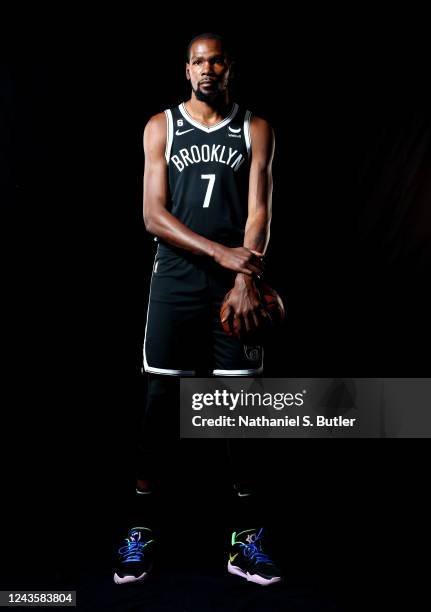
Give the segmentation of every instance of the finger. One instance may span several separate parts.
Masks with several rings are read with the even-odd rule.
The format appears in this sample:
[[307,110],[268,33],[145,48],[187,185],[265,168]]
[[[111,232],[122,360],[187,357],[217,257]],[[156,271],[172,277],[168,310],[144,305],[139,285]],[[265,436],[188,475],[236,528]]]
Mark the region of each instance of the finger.
[[255,257],[253,257],[248,263],[257,267],[262,273],[265,269],[265,263],[262,259]]
[[235,334],[234,323],[233,325],[234,312],[233,308],[230,304],[229,307],[229,315],[222,320],[227,321],[229,330],[228,333],[229,335],[233,335]]
[[247,268],[241,267],[236,270],[241,273],[248,274],[246,275],[252,276],[253,272],[253,271]]
[[263,307],[262,306],[259,312],[261,317],[268,322],[271,322],[271,318],[269,314],[265,308]]
[[243,325],[242,320],[240,316],[234,315],[235,329],[236,334],[237,334],[240,338],[243,333]]
[[249,334],[251,330],[251,328],[249,320],[248,315],[246,315],[242,317],[242,318],[244,322],[246,332]]
[[265,266],[262,262],[258,260],[255,260],[251,262],[250,261],[248,265],[252,265],[256,268],[257,268],[259,274],[263,274],[265,270]]
[[235,328],[234,320],[234,316],[231,316],[228,321],[229,325],[230,334],[231,336],[235,336],[236,333]]
[[247,324],[246,328],[248,333],[253,333],[258,326],[259,322],[256,311],[252,309],[248,311],[247,315],[245,315],[245,319]]
[[227,323],[227,330],[225,326],[223,326],[223,328],[228,335],[234,335],[233,318],[233,317],[231,314],[229,317],[225,317],[222,319],[222,323]]
[[273,323],[271,315],[268,311],[265,310],[265,318],[266,322],[272,326]]
[[251,273],[255,273],[255,274],[259,275],[263,273],[263,270],[251,263],[248,263],[249,270],[251,270]]
[[258,329],[261,323],[261,322],[258,315],[255,311],[252,311],[252,316],[255,328]]
[[232,306],[228,305],[226,309],[224,317],[222,319],[222,323],[223,323],[231,316],[232,312]]

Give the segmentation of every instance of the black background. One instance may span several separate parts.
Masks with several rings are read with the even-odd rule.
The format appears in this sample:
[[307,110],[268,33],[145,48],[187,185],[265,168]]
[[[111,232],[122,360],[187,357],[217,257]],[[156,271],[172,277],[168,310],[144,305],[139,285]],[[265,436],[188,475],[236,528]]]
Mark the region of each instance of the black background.
[[[430,113],[426,88],[426,55],[420,15],[381,16],[352,9],[352,14],[262,14],[188,22],[180,8],[157,18],[137,13],[25,15],[11,22],[10,61],[2,64],[2,226],[5,383],[3,489],[5,503],[4,585],[43,588],[76,584],[82,569],[87,587],[96,573],[108,572],[112,535],[121,521],[130,480],[130,456],[145,389],[140,367],[148,284],[155,249],[142,221],[143,128],[151,115],[184,100],[189,91],[184,75],[185,46],[190,38],[201,31],[217,31],[230,37],[236,57],[235,99],[269,120],[275,129],[274,197],[269,279],[287,302],[288,320],[282,335],[266,352],[266,376],[391,377],[427,376],[430,334],[427,284],[430,255]],[[284,441],[272,448],[277,466],[271,479],[278,493],[269,498],[275,526],[294,584],[323,588],[354,603],[364,596],[369,607],[376,587],[384,598],[394,595],[415,555],[413,546],[424,529],[424,443],[390,441]],[[183,549],[191,531],[222,523],[223,499],[215,500],[202,446],[193,468],[178,480],[189,491],[160,508],[172,536],[169,558],[186,569],[191,557]],[[208,534],[204,546],[220,546]]]

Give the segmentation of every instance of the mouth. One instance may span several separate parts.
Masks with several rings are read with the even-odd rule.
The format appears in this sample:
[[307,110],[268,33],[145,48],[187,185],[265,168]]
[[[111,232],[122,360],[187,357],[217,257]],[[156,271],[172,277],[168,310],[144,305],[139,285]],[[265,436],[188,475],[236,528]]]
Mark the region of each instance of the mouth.
[[214,79],[204,79],[200,81],[200,85],[204,85],[213,84],[217,81]]

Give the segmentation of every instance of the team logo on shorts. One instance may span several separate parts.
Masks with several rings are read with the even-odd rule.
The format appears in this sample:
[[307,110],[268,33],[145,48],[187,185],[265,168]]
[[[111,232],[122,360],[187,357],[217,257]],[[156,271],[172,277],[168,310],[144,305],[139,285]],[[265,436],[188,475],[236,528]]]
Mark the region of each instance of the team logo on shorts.
[[250,361],[258,361],[260,357],[260,346],[248,345],[244,345],[244,351],[246,358]]

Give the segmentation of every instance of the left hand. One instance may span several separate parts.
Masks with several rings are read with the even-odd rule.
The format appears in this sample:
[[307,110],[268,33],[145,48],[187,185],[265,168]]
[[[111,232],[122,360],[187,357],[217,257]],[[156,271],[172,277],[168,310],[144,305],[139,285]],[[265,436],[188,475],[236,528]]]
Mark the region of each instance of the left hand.
[[240,338],[244,338],[258,331],[262,324],[263,319],[269,316],[261,302],[260,294],[256,286],[254,279],[242,274],[238,274],[235,281],[235,284],[226,301],[227,307],[223,322],[229,319],[229,325],[232,334]]

